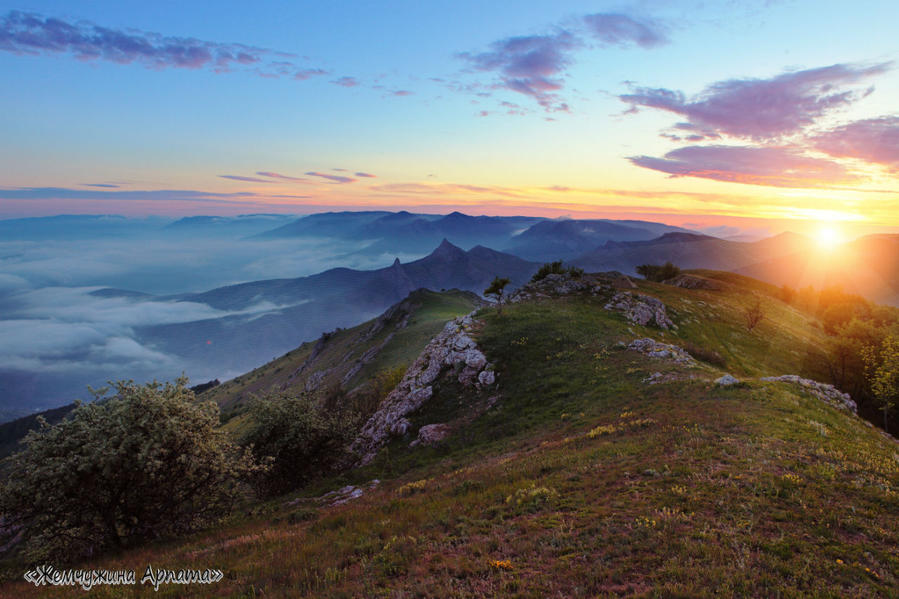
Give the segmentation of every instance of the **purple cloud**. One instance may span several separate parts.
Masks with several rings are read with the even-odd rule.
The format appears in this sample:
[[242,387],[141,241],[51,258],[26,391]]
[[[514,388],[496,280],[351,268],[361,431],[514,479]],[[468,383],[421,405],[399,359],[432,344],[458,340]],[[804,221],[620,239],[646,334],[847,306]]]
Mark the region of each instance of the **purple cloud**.
[[499,76],[499,81],[496,86],[529,96],[547,111],[568,111],[568,106],[557,93],[563,86],[562,74],[572,61],[571,54],[581,43],[568,31],[560,31],[554,34],[511,37],[491,43],[489,51],[477,54],[463,53],[458,56],[467,61],[477,70],[487,72],[496,72]]
[[391,95],[400,97],[405,96],[409,96],[414,94],[414,92],[407,90],[396,90],[391,92]]
[[12,10],[0,19],[0,50],[20,55],[69,54],[80,60],[103,60],[120,64],[137,63],[151,69],[179,68],[194,69],[209,69],[217,73],[228,72],[237,67],[250,67],[258,70],[260,75],[271,77],[293,75],[295,79],[305,79],[313,75],[324,74],[320,69],[301,69],[291,62],[282,59],[289,54],[240,44],[224,43],[169,36],[134,30],[120,30],[108,28],[85,21],[71,23],[60,19]]
[[368,173],[362,172],[356,172],[355,175],[356,177],[369,178],[376,178],[376,175]]
[[359,85],[358,80],[354,77],[348,76],[344,76],[330,82],[334,84],[343,87],[355,87]]
[[857,121],[831,130],[812,138],[813,147],[834,157],[859,159],[871,163],[884,165],[893,172],[899,172],[899,116],[887,116]]
[[274,172],[266,171],[259,171],[255,174],[261,176],[270,178],[302,182],[303,181],[309,181],[306,179],[301,177],[297,177],[289,176]]
[[650,48],[666,44],[669,40],[660,25],[652,21],[641,21],[623,14],[611,13],[599,13],[582,17],[590,34],[604,44],[625,47],[635,44],[644,48]]
[[218,177],[233,180],[245,182],[267,183],[271,183],[271,181],[264,179],[253,177],[233,175],[218,175]]
[[336,184],[342,184],[351,183],[356,181],[356,179],[349,177],[337,175],[333,175],[329,174],[311,171],[305,173],[305,175],[318,177],[326,179]]
[[84,183],[83,186],[101,188],[118,188],[121,186],[117,184],[97,183]]
[[641,107],[661,109],[686,117],[690,125],[700,131],[756,140],[770,140],[798,133],[821,117],[836,109],[848,106],[860,97],[859,93],[844,88],[888,71],[890,62],[869,66],[840,64],[794,72],[787,72],[769,79],[735,79],[714,83],[694,98],[687,99],[683,93],[662,88],[635,88],[634,93],[618,96],[622,101],[631,105],[632,112]]
[[712,145],[708,146],[691,146],[677,149],[667,153],[663,158],[636,156],[628,158],[634,165],[670,174],[674,177],[696,177],[728,182],[780,187],[814,188],[850,182],[857,178],[836,162],[806,156],[796,149],[789,147],[753,147]]
[[308,69],[302,69],[298,71],[293,75],[293,79],[298,80],[306,80],[310,78],[315,76],[319,76],[328,74],[328,72],[322,69],[318,68],[312,68]]

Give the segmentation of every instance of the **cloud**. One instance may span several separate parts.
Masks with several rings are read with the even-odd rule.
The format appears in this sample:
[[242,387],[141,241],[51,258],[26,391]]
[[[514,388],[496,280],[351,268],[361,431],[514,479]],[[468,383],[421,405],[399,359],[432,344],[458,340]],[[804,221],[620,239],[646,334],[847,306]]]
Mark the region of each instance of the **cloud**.
[[348,76],[343,76],[330,82],[334,84],[343,87],[355,87],[360,84],[358,80],[354,77]]
[[355,175],[356,177],[369,178],[376,178],[376,175],[364,172],[356,172]]
[[322,69],[318,68],[313,68],[309,69],[302,69],[298,71],[293,75],[293,79],[298,80],[306,80],[312,77],[316,76],[320,76],[328,74],[328,72]]
[[771,140],[798,133],[821,118],[837,109],[846,107],[865,95],[846,88],[889,70],[890,62],[872,66],[842,64],[786,73],[767,79],[734,79],[713,83],[697,96],[689,99],[681,92],[662,88],[635,88],[632,93],[618,96],[635,111],[640,107],[656,108],[680,115],[688,119],[688,125],[699,131],[701,135],[718,134],[755,140]]
[[634,44],[644,48],[650,48],[666,44],[669,41],[662,28],[658,23],[646,20],[642,21],[620,13],[598,13],[582,17],[590,34],[604,44],[623,47],[627,47]]
[[269,180],[256,177],[243,176],[235,175],[218,175],[218,177],[228,179],[239,181],[247,182],[268,183],[272,183]]
[[709,146],[691,146],[677,149],[667,153],[663,158],[636,156],[628,158],[634,165],[670,174],[674,177],[696,177],[728,182],[780,187],[817,188],[854,181],[856,177],[839,164],[830,160],[807,157],[796,149],[788,147],[754,147],[713,145]]
[[396,90],[391,92],[391,95],[399,97],[414,95],[414,92],[407,90]]
[[84,183],[80,185],[89,187],[104,188],[120,188],[120,185],[116,184],[96,183]]
[[326,179],[336,184],[342,184],[351,183],[356,181],[356,179],[349,177],[337,175],[332,175],[324,173],[314,172],[316,171],[305,172],[306,175],[318,177]]
[[491,43],[487,52],[473,54],[468,52],[459,54],[459,57],[466,61],[479,71],[496,73],[500,78],[494,87],[507,89],[531,97],[547,111],[568,111],[568,106],[557,92],[563,88],[563,76],[566,68],[572,63],[572,53],[581,43],[571,32],[561,30],[552,34],[511,37]]
[[123,30],[104,27],[87,21],[68,22],[62,19],[12,10],[0,19],[0,50],[21,55],[66,54],[83,61],[100,60],[121,64],[136,63],[150,69],[159,70],[168,68],[207,69],[217,73],[229,72],[238,68],[256,70],[261,76],[276,77],[290,75],[299,80],[327,73],[318,68],[303,68],[283,59],[292,55],[267,49],[233,43],[224,43],[163,35],[131,29]]
[[289,176],[274,172],[266,171],[259,171],[255,174],[265,177],[294,181],[309,181],[306,178]]
[[816,136],[811,139],[815,148],[834,157],[859,159],[871,163],[883,165],[893,172],[899,171],[899,116],[885,116],[876,118],[857,121],[831,130]]

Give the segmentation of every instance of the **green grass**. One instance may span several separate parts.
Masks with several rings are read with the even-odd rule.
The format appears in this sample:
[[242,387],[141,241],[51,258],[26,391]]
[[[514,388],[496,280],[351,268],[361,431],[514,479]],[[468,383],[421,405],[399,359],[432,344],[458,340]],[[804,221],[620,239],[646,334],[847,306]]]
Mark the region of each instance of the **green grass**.
[[[285,505],[286,498],[256,506],[217,529],[90,562],[90,568],[216,567],[227,574],[215,587],[160,588],[159,597],[306,597],[618,597],[897,597],[899,576],[899,446],[862,422],[785,383],[765,383],[752,379],[740,387],[718,388],[710,382],[724,371],[705,365],[686,370],[616,347],[617,342],[649,335],[669,343],[692,342],[727,357],[727,371],[744,376],[802,373],[808,351],[821,339],[807,316],[762,294],[767,321],[749,333],[739,317],[749,299],[747,289],[682,290],[641,282],[642,290],[659,296],[671,307],[678,330],[670,332],[636,326],[603,309],[604,298],[574,297],[507,306],[502,316],[485,309],[477,340],[497,369],[497,388],[480,395],[446,382],[412,419],[414,426],[460,418],[473,418],[441,447],[408,449],[409,438],[394,440],[370,466],[290,495],[311,497],[343,484],[381,478],[381,486],[345,506]],[[84,596],[80,590],[47,591],[12,582],[0,590],[5,597]],[[694,377],[655,386],[641,381],[654,370]],[[95,597],[132,597],[135,589],[105,588],[92,591]],[[478,418],[472,408],[496,392],[501,399]]]

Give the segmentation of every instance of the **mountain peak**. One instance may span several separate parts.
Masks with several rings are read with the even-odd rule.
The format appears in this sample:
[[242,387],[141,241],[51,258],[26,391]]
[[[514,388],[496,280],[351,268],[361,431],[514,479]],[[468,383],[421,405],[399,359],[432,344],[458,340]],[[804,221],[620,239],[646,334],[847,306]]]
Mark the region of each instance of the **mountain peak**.
[[394,261],[392,267],[399,267],[401,264],[400,260],[397,256]]
[[449,242],[447,238],[443,238],[443,239],[439,246],[432,253],[432,255],[447,255],[464,254],[464,251],[460,248]]

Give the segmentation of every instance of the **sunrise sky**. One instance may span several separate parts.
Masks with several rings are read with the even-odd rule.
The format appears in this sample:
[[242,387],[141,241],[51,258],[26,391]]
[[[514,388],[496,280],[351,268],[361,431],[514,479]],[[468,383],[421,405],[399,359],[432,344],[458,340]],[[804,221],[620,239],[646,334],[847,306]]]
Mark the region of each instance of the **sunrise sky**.
[[516,1],[298,2],[75,2],[24,0],[0,3],[0,218],[80,213],[143,215],[293,213],[373,207],[422,211],[649,219],[690,226],[778,230],[814,227],[830,221],[851,232],[899,230],[899,4],[892,2],[528,2]]

